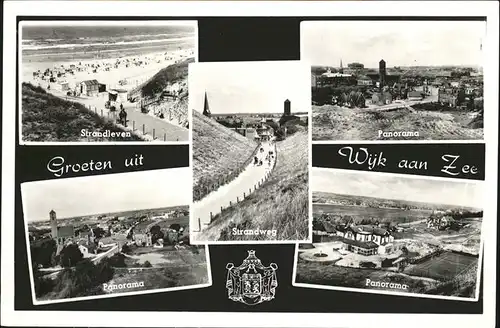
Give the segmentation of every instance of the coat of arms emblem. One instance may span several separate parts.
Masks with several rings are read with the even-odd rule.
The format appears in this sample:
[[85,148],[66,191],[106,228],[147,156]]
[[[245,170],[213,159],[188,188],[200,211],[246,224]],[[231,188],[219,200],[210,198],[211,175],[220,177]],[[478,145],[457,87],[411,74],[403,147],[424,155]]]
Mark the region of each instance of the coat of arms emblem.
[[249,250],[247,257],[240,266],[235,267],[233,263],[228,263],[226,267],[228,271],[226,285],[229,299],[249,305],[254,305],[274,299],[275,295],[275,291],[278,284],[276,276],[277,265],[273,262],[267,267],[262,264],[260,259],[255,256],[255,250]]

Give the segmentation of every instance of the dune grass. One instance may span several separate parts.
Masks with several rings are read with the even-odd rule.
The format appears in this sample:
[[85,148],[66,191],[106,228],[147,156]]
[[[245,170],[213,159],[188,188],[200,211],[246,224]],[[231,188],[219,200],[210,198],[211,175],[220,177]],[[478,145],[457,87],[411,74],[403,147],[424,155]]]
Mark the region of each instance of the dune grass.
[[[308,175],[308,135],[306,130],[301,127],[301,130],[283,141],[277,143],[277,159],[276,166],[269,178],[260,188],[238,204],[225,210],[214,218],[213,223],[203,231],[204,238],[223,241],[232,240],[306,240],[309,235],[309,206]],[[232,235],[233,228],[245,230],[255,229],[276,231],[276,235]]]
[[193,128],[192,132],[193,146],[193,196],[195,201],[201,199],[212,191],[229,182],[238,176],[245,167],[249,164],[253,154],[257,147],[257,143],[251,140],[205,116],[196,111],[193,111]]
[[176,82],[181,82],[187,79],[188,73],[188,65],[194,62],[194,58],[189,58],[178,63],[170,65],[162,69],[152,77],[148,80],[134,89],[129,93],[132,97],[139,96],[146,98],[150,98],[162,93],[167,85],[172,84]]
[[98,115],[79,103],[65,100],[46,92],[43,88],[35,86],[29,83],[22,83],[22,133],[24,141],[139,141],[143,139],[134,133],[130,132],[130,137],[108,137],[104,138],[96,137],[81,137],[81,132],[84,128],[90,132],[104,132],[108,130],[112,132],[127,132],[109,120]]

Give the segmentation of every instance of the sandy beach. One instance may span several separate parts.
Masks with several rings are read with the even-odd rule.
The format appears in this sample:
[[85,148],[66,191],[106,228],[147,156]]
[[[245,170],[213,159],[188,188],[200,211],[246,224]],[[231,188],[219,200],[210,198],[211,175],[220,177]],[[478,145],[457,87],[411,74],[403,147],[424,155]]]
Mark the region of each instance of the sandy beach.
[[[89,96],[82,94],[68,94],[68,91],[76,90],[79,83],[88,80],[95,80],[106,86],[106,90],[115,89],[130,91],[148,80],[162,69],[179,62],[194,57],[194,51],[190,49],[173,50],[175,51],[150,53],[141,55],[89,60],[49,62],[30,62],[22,64],[22,82],[27,82],[41,87],[56,96],[81,103],[90,108],[102,116],[110,118],[117,123],[117,112],[112,112],[104,106],[108,100],[108,92],[101,92],[96,96]],[[127,130],[132,129],[143,135],[145,140],[168,141],[188,141],[188,131],[176,117],[168,117],[160,118],[152,111],[146,114],[141,112],[140,103],[134,103],[124,100],[117,100],[127,111],[128,117]],[[67,83],[67,87],[61,89],[61,83]],[[51,82],[50,77],[54,77],[55,81]]]
[[[22,62],[22,81],[46,88],[50,85],[51,91],[59,82],[68,82],[70,90],[74,88],[78,82],[95,79],[100,83],[105,84],[107,89],[119,88],[120,89],[131,90],[151,77],[162,69],[177,62],[194,56],[194,51],[190,49],[172,51],[167,53],[163,52],[152,53],[139,56],[133,56],[88,60],[75,61],[43,62]],[[64,71],[64,76],[57,77],[55,82],[49,82],[48,77],[44,80],[39,77],[33,76],[33,73],[38,71],[42,74],[47,69],[55,73]],[[127,80],[126,84],[120,85],[119,80]],[[134,64],[141,61],[144,64],[138,65]],[[73,73],[65,71],[70,69]],[[115,65],[118,61],[119,65]]]

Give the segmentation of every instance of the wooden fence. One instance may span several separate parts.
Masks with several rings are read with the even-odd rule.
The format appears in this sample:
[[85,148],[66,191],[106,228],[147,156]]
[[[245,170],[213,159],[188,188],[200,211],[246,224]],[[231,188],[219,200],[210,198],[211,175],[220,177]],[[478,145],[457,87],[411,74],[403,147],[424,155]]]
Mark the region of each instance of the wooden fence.
[[179,141],[179,139],[173,140],[167,140],[167,136],[166,133],[161,134],[156,132],[156,128],[149,128],[144,124],[139,124],[133,119],[131,123],[129,119],[123,124],[119,122],[119,116],[118,111],[112,111],[101,109],[100,110],[95,106],[88,105],[88,109],[96,114],[100,115],[104,119],[113,124],[120,127],[126,131],[134,133],[144,140],[175,141]]
[[193,201],[198,201],[200,200],[212,192],[229,183],[241,174],[253,160],[253,159],[260,147],[260,145],[255,148],[250,157],[240,164],[236,170],[233,170],[229,173],[216,176],[208,176],[200,178],[197,184],[193,186]]
[[[219,213],[215,214],[210,211],[210,219],[209,223],[205,223],[205,225],[209,225],[216,219],[217,215],[221,214],[226,210],[233,206],[233,205],[241,202],[262,186],[268,179],[272,173],[276,165],[277,159],[276,148],[274,149],[275,159],[273,165],[270,169],[260,180],[255,183],[253,187],[249,188],[248,193],[243,191],[243,195],[237,196],[235,201],[230,201],[226,207],[222,206]],[[193,230],[196,232],[202,232],[202,227],[201,218],[198,218],[198,230]],[[260,150],[260,145],[256,148]],[[253,159],[253,156],[250,158]]]

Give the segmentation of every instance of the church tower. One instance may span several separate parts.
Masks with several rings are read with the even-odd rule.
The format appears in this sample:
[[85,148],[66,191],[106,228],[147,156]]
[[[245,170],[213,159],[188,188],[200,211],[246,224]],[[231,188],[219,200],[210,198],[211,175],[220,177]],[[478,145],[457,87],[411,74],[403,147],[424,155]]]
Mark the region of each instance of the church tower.
[[208,117],[212,116],[211,115],[209,107],[208,99],[206,91],[205,92],[204,104],[203,115],[204,115]]
[[379,63],[379,74],[380,92],[384,91],[383,90],[383,88],[386,84],[386,63],[382,58]]
[[342,59],[340,59],[340,66],[339,73],[343,74],[343,66]]
[[57,240],[58,234],[57,227],[57,223],[56,212],[53,210],[52,209],[49,213],[51,230],[51,237],[56,240]]

